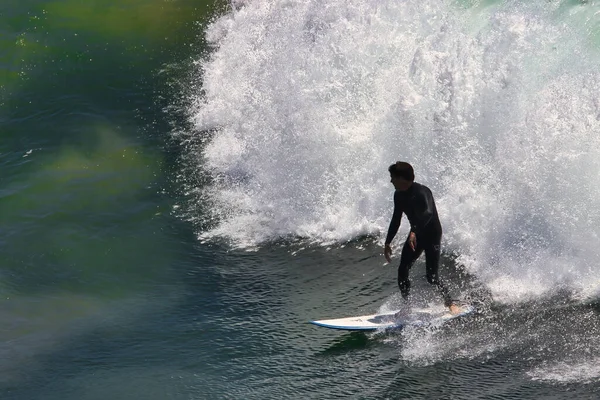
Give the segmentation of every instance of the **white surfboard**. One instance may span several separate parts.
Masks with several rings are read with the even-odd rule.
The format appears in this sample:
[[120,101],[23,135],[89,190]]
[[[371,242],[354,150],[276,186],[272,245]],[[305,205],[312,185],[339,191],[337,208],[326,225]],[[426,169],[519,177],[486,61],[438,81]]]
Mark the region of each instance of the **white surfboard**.
[[362,316],[310,321],[312,324],[328,328],[335,329],[359,331],[367,331],[391,329],[392,328],[396,329],[408,326],[439,325],[453,319],[473,313],[476,309],[470,305],[462,305],[458,313],[453,314],[447,309],[442,310],[418,309],[413,310],[410,314],[403,316],[396,316],[397,311],[381,314],[366,315]]

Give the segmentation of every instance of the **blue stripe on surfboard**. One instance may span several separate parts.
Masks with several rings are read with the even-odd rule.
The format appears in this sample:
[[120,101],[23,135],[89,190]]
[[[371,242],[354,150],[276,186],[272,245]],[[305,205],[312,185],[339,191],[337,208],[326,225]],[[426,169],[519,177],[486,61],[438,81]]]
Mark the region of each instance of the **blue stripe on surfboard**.
[[380,329],[393,329],[391,328],[398,329],[404,326],[401,324],[382,325],[378,326],[360,326],[340,325],[342,326],[328,324],[326,323],[322,323],[318,321],[308,321],[312,324],[323,327],[334,329],[344,330],[365,331],[372,331]]

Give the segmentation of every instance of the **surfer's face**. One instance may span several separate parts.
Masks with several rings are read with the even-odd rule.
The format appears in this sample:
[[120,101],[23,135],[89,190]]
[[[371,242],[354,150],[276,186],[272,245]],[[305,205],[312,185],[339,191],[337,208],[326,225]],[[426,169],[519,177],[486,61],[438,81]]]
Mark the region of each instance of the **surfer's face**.
[[409,181],[404,179],[400,177],[397,177],[391,176],[391,180],[390,180],[396,190],[403,191],[405,191],[409,189],[413,181]]

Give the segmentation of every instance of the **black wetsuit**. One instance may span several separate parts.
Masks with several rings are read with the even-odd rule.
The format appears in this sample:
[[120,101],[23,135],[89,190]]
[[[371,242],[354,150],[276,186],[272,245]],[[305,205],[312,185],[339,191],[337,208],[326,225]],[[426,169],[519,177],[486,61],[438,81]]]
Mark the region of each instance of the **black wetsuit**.
[[407,299],[410,289],[409,270],[416,259],[425,251],[426,259],[426,277],[428,282],[437,286],[444,298],[445,305],[450,305],[451,301],[447,290],[441,281],[438,275],[442,229],[432,193],[426,186],[413,182],[409,189],[405,191],[396,190],[394,194],[394,211],[385,243],[389,245],[398,231],[403,213],[405,213],[411,225],[410,231],[416,234],[416,247],[414,252],[411,248],[408,237],[403,247],[398,272],[398,284],[403,298]]

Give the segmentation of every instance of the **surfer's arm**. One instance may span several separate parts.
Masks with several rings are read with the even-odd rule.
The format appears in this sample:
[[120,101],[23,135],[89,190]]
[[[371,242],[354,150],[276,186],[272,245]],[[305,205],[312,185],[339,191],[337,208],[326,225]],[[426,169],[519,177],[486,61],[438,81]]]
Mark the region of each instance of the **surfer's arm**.
[[398,192],[395,192],[394,197],[394,210],[392,218],[389,227],[385,242],[385,246],[389,246],[399,229],[401,222],[403,212],[402,208],[400,204],[399,196]]

